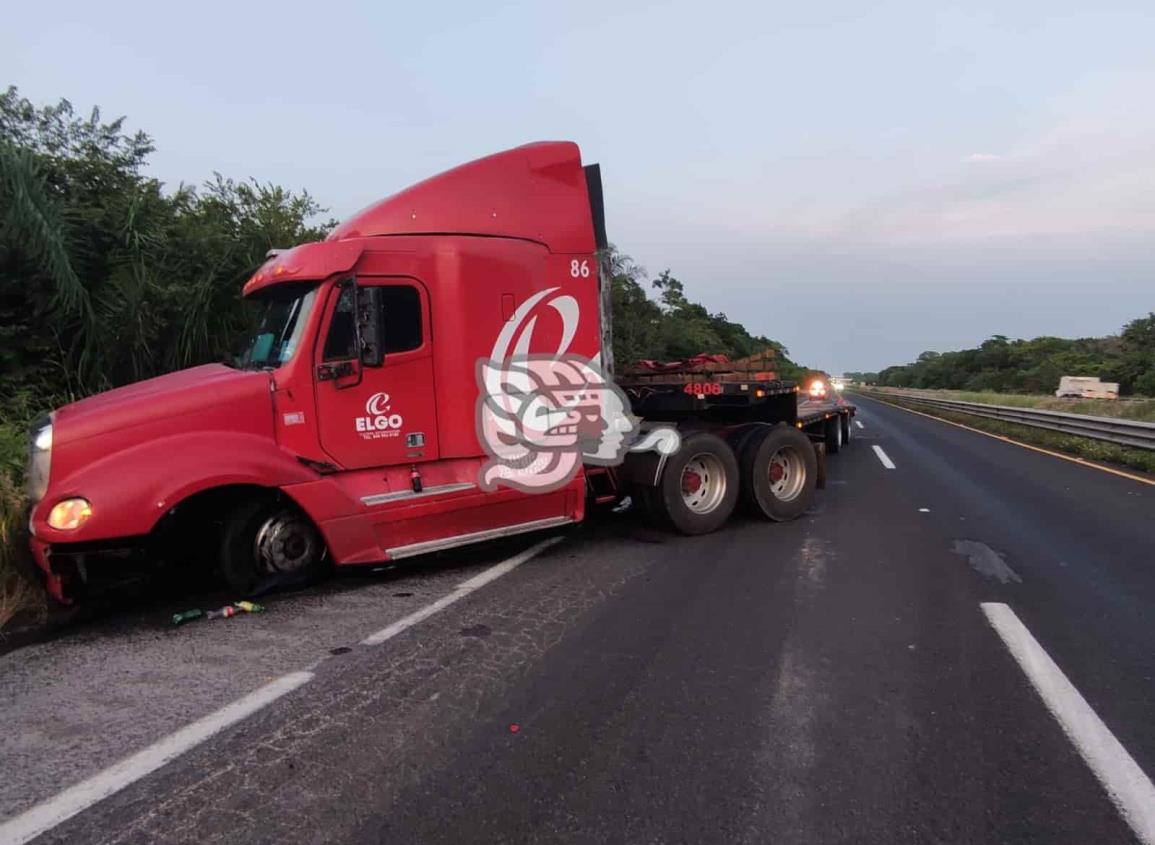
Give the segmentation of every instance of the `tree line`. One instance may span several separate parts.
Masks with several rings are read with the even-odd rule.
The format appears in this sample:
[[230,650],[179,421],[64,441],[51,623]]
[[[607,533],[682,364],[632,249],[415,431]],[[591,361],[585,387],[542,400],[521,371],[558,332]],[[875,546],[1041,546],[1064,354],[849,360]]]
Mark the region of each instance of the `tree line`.
[[809,372],[792,361],[782,344],[766,337],[752,334],[742,325],[730,320],[723,312],[711,313],[705,306],[687,299],[684,283],[665,270],[649,284],[656,297],[651,297],[645,285],[648,274],[628,256],[611,247],[609,254],[612,295],[614,358],[617,366],[628,366],[644,359],[667,361],[682,360],[701,353],[722,353],[733,359],[749,356],[769,348],[774,349],[779,363],[778,372],[781,378],[800,378]]
[[886,368],[877,373],[865,372],[847,373],[854,380],[884,386],[1017,393],[1050,394],[1057,390],[1061,376],[1096,376],[1105,381],[1119,382],[1121,394],[1155,396],[1155,312],[1126,323],[1119,334],[1105,337],[1070,339],[1051,337],[1012,340],[1000,334],[990,338],[975,348],[940,353],[932,351],[923,352],[915,362]]

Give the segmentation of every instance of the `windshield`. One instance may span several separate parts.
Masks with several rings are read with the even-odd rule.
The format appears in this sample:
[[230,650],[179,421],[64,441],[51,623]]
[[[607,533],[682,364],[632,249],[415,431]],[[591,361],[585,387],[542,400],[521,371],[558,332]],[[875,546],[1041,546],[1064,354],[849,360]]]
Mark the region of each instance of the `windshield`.
[[316,286],[306,287],[295,285],[272,291],[258,301],[259,311],[254,330],[242,343],[237,365],[245,369],[276,368],[289,361],[299,346],[311,310],[316,297]]

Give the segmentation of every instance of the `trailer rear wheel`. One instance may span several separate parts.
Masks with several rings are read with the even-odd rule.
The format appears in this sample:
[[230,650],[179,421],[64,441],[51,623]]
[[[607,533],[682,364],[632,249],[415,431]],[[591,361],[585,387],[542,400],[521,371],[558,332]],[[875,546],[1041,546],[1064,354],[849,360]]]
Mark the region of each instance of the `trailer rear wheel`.
[[804,433],[784,423],[769,429],[763,438],[748,441],[740,459],[743,500],[748,509],[773,521],[787,521],[799,517],[812,503],[817,482],[817,460],[813,446]]
[[305,514],[284,499],[257,497],[245,500],[236,507],[225,521],[221,544],[221,572],[229,587],[243,595],[275,587],[294,586],[315,580],[324,570],[327,560],[325,544],[317,529]]
[[843,431],[839,414],[825,419],[823,430],[827,454],[837,454],[839,451],[843,442]]
[[739,475],[736,457],[725,441],[713,434],[700,432],[685,437],[679,451],[669,458],[659,484],[647,496],[650,510],[662,521],[681,533],[691,535],[704,534],[719,529],[732,514],[739,496]]
[[850,413],[839,414],[841,425],[842,444],[846,445],[850,443],[852,432],[852,419]]

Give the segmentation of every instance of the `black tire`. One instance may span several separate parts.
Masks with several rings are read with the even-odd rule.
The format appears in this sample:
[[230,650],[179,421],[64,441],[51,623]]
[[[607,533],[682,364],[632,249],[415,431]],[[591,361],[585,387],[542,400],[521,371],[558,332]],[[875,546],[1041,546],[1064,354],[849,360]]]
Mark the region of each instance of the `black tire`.
[[[814,447],[804,433],[786,424],[780,424],[768,429],[764,437],[748,442],[740,458],[743,501],[748,510],[773,521],[787,521],[797,518],[809,508],[813,500],[817,481],[818,467]],[[771,467],[772,460],[777,468]]]
[[637,506],[639,514],[645,523],[656,528],[664,528],[668,527],[658,502],[659,496],[657,488],[646,486],[639,486],[630,493]]
[[220,564],[221,574],[230,588],[243,596],[267,592],[272,589],[304,585],[315,581],[328,569],[328,556],[322,536],[309,518],[291,503],[276,497],[257,497],[244,500],[234,508],[225,520],[221,540]]
[[839,418],[841,425],[842,445],[845,446],[849,444],[852,438],[852,419],[850,413],[840,414]]
[[823,431],[827,454],[831,455],[839,453],[843,440],[842,435],[842,428],[839,416],[835,415],[825,420]]
[[685,437],[679,450],[668,459],[658,486],[651,489],[647,496],[649,506],[654,516],[664,525],[683,534],[696,535],[709,533],[721,527],[734,511],[739,497],[739,476],[737,460],[730,446],[718,436],[700,431]]

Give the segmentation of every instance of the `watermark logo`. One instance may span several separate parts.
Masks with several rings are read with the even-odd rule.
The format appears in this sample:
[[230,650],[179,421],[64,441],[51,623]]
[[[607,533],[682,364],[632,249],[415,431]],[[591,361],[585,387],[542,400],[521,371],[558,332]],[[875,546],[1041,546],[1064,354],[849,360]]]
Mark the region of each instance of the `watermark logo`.
[[[527,299],[503,328],[488,359],[477,361],[476,377],[480,392],[477,407],[477,434],[490,459],[482,466],[479,482],[484,491],[504,486],[530,492],[548,492],[570,483],[583,463],[609,466],[620,465],[628,451],[654,450],[670,455],[681,446],[677,431],[666,427],[640,432],[639,419],[630,414],[628,399],[600,368],[600,362],[568,351],[581,317],[577,300],[552,288]],[[529,353],[537,317],[532,315],[538,307],[552,308],[561,319],[562,333],[558,349],[552,353]]]

